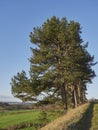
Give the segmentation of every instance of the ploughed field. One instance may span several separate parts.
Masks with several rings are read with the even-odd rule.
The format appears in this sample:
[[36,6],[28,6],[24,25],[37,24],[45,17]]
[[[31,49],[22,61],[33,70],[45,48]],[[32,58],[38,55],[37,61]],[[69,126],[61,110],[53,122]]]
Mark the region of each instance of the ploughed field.
[[9,111],[4,110],[0,111],[0,130],[37,130],[42,127],[48,123],[52,121],[61,115],[62,115],[62,111],[58,111],[57,109],[57,111],[53,110],[48,111],[40,110],[20,110],[12,111],[14,110]]

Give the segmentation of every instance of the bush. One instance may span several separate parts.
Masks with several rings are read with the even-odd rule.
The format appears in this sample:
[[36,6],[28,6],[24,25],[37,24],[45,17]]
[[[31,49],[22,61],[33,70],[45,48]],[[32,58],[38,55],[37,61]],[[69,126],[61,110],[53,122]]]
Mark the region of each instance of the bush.
[[41,111],[39,117],[39,121],[41,125],[41,127],[46,125],[49,121],[47,117],[47,113],[45,111]]

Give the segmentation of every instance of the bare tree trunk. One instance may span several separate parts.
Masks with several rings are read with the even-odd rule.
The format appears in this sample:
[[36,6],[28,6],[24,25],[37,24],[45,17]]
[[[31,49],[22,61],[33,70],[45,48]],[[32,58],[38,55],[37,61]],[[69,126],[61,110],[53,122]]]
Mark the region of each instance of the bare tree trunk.
[[63,84],[61,87],[61,94],[64,107],[64,111],[67,111],[68,110],[67,97],[67,91],[65,90],[65,86]]
[[74,85],[73,94],[73,100],[74,106],[76,109],[77,105],[77,100],[76,89]]
[[77,101],[79,105],[81,102],[81,91],[80,93],[81,84],[79,80],[79,83],[77,85]]
[[85,93],[86,90],[84,85],[82,85],[81,88],[81,100],[83,104],[86,100],[86,93],[85,95],[86,91]]

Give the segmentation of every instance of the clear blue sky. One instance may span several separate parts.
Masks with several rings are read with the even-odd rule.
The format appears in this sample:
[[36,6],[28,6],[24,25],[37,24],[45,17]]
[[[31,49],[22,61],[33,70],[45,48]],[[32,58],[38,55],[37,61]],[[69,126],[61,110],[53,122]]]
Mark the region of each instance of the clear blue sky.
[[[22,70],[24,70],[28,73],[30,65],[28,59],[31,55],[30,48],[31,45],[29,37],[30,32],[33,30],[33,27],[40,26],[45,22],[47,18],[49,18],[53,16],[56,16],[60,18],[65,17],[66,17],[68,21],[72,20],[76,21],[80,23],[82,28],[82,39],[83,39],[85,43],[89,41],[89,45],[88,50],[91,54],[95,56],[95,61],[98,61],[98,14],[97,16],[98,10],[98,0],[0,0],[0,95],[8,96],[12,96],[11,91],[11,85],[10,87],[11,78],[15,75]],[[98,78],[97,76],[94,80],[93,78],[93,84],[89,85],[88,86],[88,98],[92,98],[93,97],[98,98],[98,88],[97,86],[98,82]],[[92,69],[94,69],[97,75],[98,75],[98,65],[97,65]]]

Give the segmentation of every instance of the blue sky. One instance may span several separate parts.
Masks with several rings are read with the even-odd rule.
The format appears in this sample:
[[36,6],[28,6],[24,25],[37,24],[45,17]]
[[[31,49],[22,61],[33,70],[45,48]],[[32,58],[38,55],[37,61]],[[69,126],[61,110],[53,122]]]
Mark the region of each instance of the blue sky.
[[[15,75],[22,70],[24,70],[28,73],[30,65],[28,59],[31,55],[30,48],[32,45],[30,42],[29,35],[30,33],[33,29],[33,27],[40,26],[45,22],[47,18],[49,18],[53,16],[56,16],[60,18],[65,17],[66,17],[68,21],[73,20],[79,22],[81,25],[82,30],[82,34],[81,36],[85,43],[89,41],[89,45],[88,50],[91,54],[95,56],[95,61],[98,61],[98,14],[97,16],[98,10],[98,0],[0,0],[0,95],[7,96],[12,96],[11,91],[11,85],[10,87],[11,78]],[[98,77],[94,78],[96,79],[93,79],[93,84],[89,85],[88,86],[88,98],[92,98],[93,97],[98,98],[98,86],[97,88],[98,81]],[[98,65],[92,68],[94,69],[97,75],[98,75]]]

